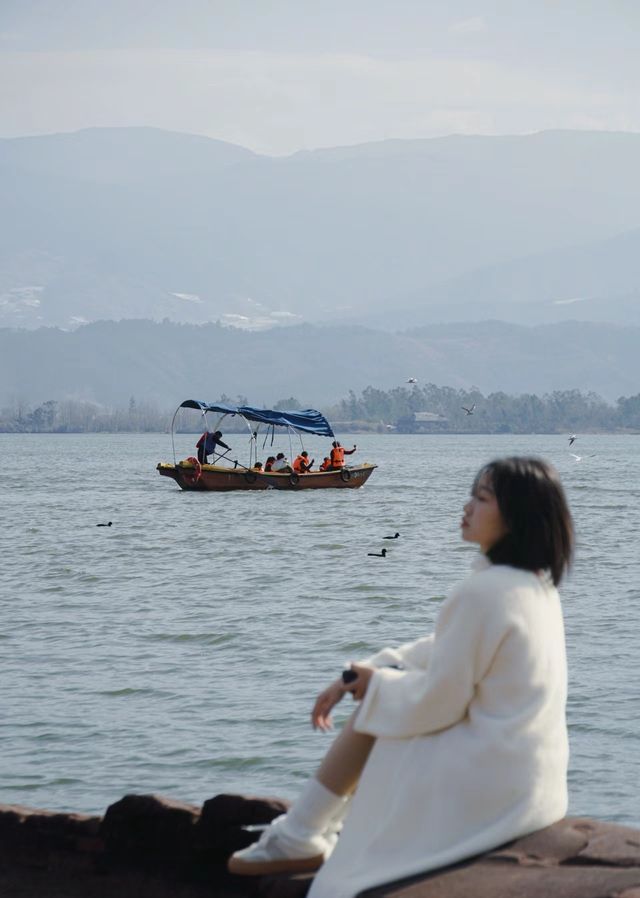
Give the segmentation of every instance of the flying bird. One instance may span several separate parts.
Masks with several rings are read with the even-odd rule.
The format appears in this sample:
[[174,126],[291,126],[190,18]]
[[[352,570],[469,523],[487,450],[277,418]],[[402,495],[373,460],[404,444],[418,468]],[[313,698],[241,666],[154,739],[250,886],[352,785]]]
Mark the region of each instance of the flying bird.
[[417,378],[413,377],[409,377],[407,380],[407,383],[410,384],[416,384],[417,382]]
[[472,415],[476,406],[473,403],[470,408],[464,407],[466,406],[461,406],[461,407],[465,412],[468,415]]
[[569,439],[569,446],[571,446],[576,439],[577,438],[576,435],[570,435],[568,439]]
[[380,553],[367,553],[369,557],[385,557],[387,552],[386,548],[383,548]]
[[397,532],[392,536],[384,536],[383,539],[392,540],[390,539],[395,539],[399,538],[400,534],[401,533]]
[[596,454],[591,454],[587,456],[580,456],[574,453],[569,453],[572,455],[576,462],[580,462],[583,458],[591,458],[596,457]]

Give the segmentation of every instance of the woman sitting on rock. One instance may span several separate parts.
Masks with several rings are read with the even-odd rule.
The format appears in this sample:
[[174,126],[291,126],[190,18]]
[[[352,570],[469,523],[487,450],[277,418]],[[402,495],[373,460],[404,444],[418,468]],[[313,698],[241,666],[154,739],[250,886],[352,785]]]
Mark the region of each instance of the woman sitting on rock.
[[331,729],[331,710],[349,691],[360,704],[331,747],[314,778],[307,783],[287,814],[274,821],[255,844],[234,854],[229,861],[230,872],[243,875],[319,869],[308,898],[351,898],[365,889],[461,861],[556,822],[566,814],[568,745],[565,715],[567,676],[562,612],[556,588],[572,559],[573,523],[557,473],[545,462],[534,458],[516,457],[491,462],[477,473],[461,522],[462,538],[481,547],[471,572],[441,606],[433,634],[351,665],[356,678],[347,685],[340,677],[318,696],[311,715],[314,728]]

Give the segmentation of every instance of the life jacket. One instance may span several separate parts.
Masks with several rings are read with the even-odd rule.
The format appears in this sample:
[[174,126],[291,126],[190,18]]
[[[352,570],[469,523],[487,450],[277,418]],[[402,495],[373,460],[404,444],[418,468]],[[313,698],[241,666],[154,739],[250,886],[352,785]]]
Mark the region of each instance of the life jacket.
[[320,472],[321,471],[327,471],[331,466],[331,458],[326,458],[319,467]]
[[300,455],[296,457],[293,463],[293,470],[298,474],[307,472],[305,467],[308,463],[308,459]]
[[332,447],[331,452],[331,467],[336,468],[344,467],[345,461],[345,456],[344,449],[341,445],[336,447]]
[[268,462],[265,464],[264,471],[267,472],[271,472],[272,470],[272,462]]

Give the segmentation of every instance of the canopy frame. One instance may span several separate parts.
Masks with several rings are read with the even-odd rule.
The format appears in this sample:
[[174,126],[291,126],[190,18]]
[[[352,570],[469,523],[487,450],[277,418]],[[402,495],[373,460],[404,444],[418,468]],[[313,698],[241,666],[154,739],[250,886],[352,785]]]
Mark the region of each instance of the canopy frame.
[[[302,446],[302,433],[308,433],[333,438],[335,434],[327,419],[316,409],[298,410],[279,410],[263,409],[247,406],[234,406],[223,403],[206,403],[200,400],[189,399],[182,402],[177,408],[172,420],[171,429],[173,457],[176,465],[175,438],[175,420],[181,408],[189,408],[201,411],[205,432],[208,431],[206,416],[208,412],[219,412],[220,416],[214,429],[218,429],[225,417],[238,415],[244,420],[250,432],[249,467],[252,463],[254,452],[257,460],[258,450],[257,441],[260,424],[267,424],[267,431],[272,428],[272,443],[275,426],[286,427],[290,445],[290,454],[292,454],[291,436],[292,432],[297,432]],[[258,424],[253,430],[249,424],[250,421]]]

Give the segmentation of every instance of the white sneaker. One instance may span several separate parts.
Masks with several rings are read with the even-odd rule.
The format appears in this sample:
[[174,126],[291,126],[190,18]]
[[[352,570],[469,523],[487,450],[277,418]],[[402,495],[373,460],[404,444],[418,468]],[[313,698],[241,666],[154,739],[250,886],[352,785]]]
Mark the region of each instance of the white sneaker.
[[294,848],[279,830],[277,822],[285,818],[277,818],[262,834],[258,841],[246,848],[236,852],[229,858],[227,866],[229,872],[238,875],[261,875],[285,872],[309,872],[317,870],[328,856],[335,845],[336,837],[325,838],[321,835],[315,835],[305,843],[297,843]]

